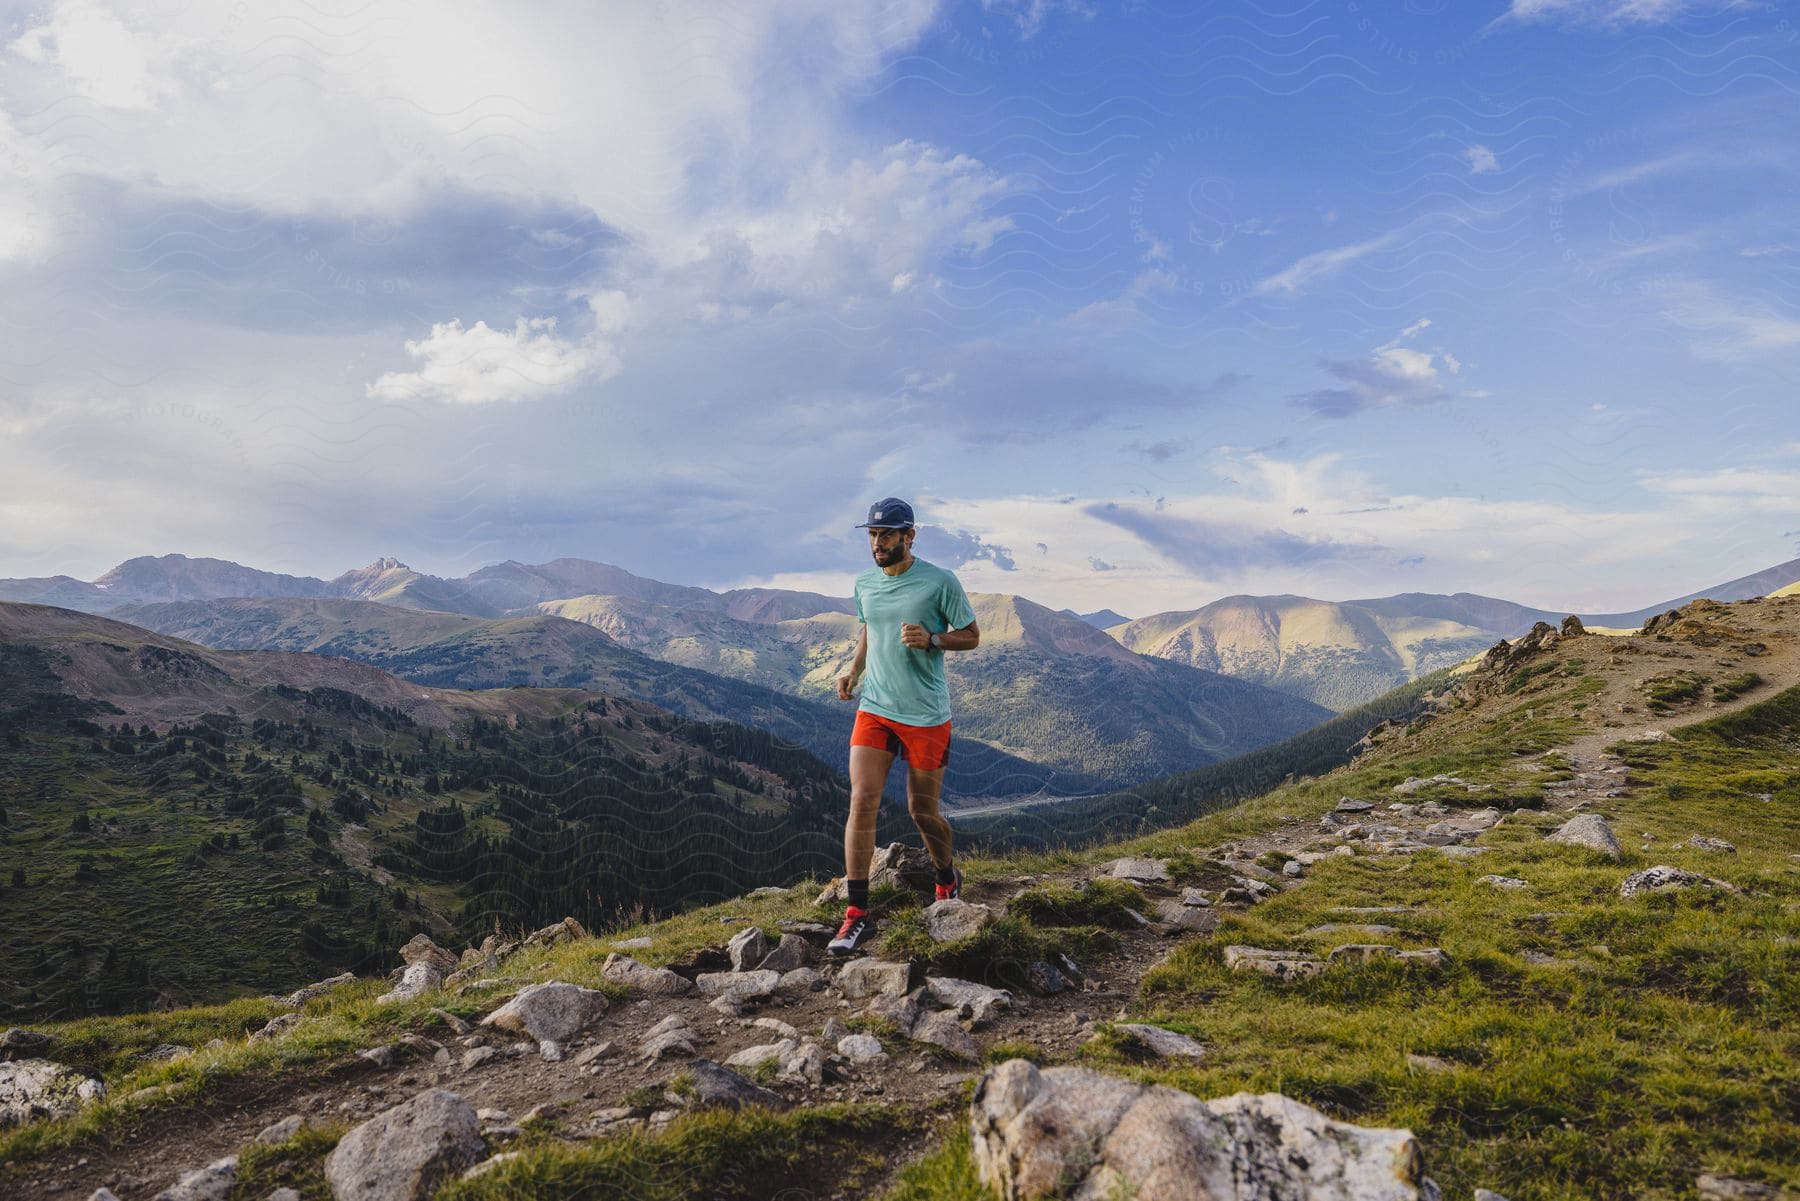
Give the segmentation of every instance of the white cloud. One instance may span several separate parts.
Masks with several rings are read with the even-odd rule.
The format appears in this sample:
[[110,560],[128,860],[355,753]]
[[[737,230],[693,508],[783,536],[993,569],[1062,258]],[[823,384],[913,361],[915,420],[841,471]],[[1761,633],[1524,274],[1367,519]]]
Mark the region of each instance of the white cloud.
[[58,0],[46,19],[29,27],[6,48],[17,58],[31,64],[58,70],[77,95],[109,109],[148,109],[177,90],[178,85],[169,68],[177,53],[176,40],[131,27],[99,0]]
[[1394,339],[1373,349],[1366,359],[1326,360],[1320,365],[1339,382],[1334,386],[1311,391],[1292,398],[1295,402],[1325,417],[1347,417],[1371,408],[1408,408],[1440,403],[1450,398],[1439,371],[1439,362],[1452,374],[1459,374],[1463,365],[1454,355],[1438,350],[1420,350],[1401,344],[1417,337],[1432,325],[1430,318],[1422,318],[1402,330]]
[[1691,349],[1700,358],[1716,361],[1734,361],[1767,357],[1800,347],[1800,318],[1778,312],[1765,301],[1728,297],[1708,283],[1686,281],[1670,286],[1669,297],[1662,310],[1664,317],[1695,336]]
[[554,318],[519,319],[512,331],[492,329],[480,321],[466,330],[458,320],[433,325],[427,338],[404,343],[407,353],[423,365],[414,372],[387,372],[366,389],[370,398],[384,400],[429,400],[462,405],[528,400],[553,395],[581,381],[601,381],[617,375],[621,366],[617,354],[598,337],[578,343],[556,337]]
[[1471,174],[1498,173],[1500,166],[1497,157],[1491,149],[1482,144],[1472,144],[1465,149],[1464,156]]
[[1301,293],[1314,283],[1332,276],[1356,261],[1396,244],[1404,231],[1396,230],[1366,240],[1306,255],[1285,269],[1258,282],[1253,290],[1258,294],[1284,293],[1291,295]]
[[1527,22],[1565,21],[1573,23],[1612,26],[1644,25],[1665,23],[1695,12],[1718,12],[1742,6],[1741,0],[1513,0],[1506,18]]

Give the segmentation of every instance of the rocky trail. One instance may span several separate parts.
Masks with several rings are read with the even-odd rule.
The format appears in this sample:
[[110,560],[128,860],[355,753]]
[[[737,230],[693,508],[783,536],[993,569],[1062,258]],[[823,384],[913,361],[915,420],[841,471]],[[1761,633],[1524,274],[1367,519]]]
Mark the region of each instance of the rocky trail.
[[[853,1160],[823,1165],[803,1182],[809,1198],[877,1196],[896,1170],[958,1123],[975,1122],[977,1162],[1029,1196],[1034,1172],[1074,1170],[1072,1154],[1036,1146],[1046,1125],[1091,1132],[1101,1158],[1079,1164],[1096,1187],[1116,1178],[1147,1197],[1188,1195],[1158,1190],[1156,1171],[1212,1171],[1169,1142],[1170,1123],[1227,1132],[1240,1181],[1282,1171],[1268,1137],[1305,1143],[1343,1168],[1330,1197],[1435,1197],[1406,1133],[1353,1128],[1278,1095],[1208,1101],[1075,1068],[983,1067],[993,1049],[1026,1042],[1044,1064],[1069,1064],[1106,1023],[1152,1057],[1202,1054],[1187,1035],[1128,1022],[1145,974],[1187,941],[1213,937],[1221,915],[1307,885],[1310,868],[1330,855],[1483,855],[1482,837],[1511,816],[1480,796],[1494,787],[1448,774],[1404,781],[1385,796],[1345,797],[1313,823],[1293,816],[1231,843],[1182,848],[1184,871],[1171,874],[1171,859],[1124,858],[1049,875],[971,879],[961,900],[931,904],[922,915],[934,943],[975,935],[1033,892],[1129,887],[1137,898],[1107,949],[1087,958],[996,964],[972,981],[920,970],[875,939],[870,954],[839,962],[823,953],[829,926],[783,918],[778,938],[735,914],[721,918],[717,942],[660,968],[630,958],[639,946],[589,936],[572,919],[524,941],[582,951],[628,994],[622,1001],[572,983],[508,975],[508,955],[524,948],[492,941],[459,957],[419,936],[403,950],[392,996],[496,997],[476,1022],[436,1009],[431,1022],[392,1041],[278,1076],[237,1076],[192,1103],[159,1105],[68,1150],[0,1170],[0,1196],[207,1201],[228,1197],[240,1149],[289,1137],[303,1123],[329,1121],[352,1127],[326,1168],[337,1198],[425,1198],[433,1182],[492,1169],[529,1130],[574,1143],[667,1124],[694,1107],[878,1102],[902,1108],[919,1119],[880,1144],[886,1175],[852,1174]],[[1623,738],[1667,738],[1626,709],[1639,685],[1620,672],[1616,698],[1595,706],[1610,722],[1516,768],[1557,775],[1542,791],[1543,809],[1570,815],[1549,837],[1619,856],[1605,813],[1632,789],[1631,771],[1605,748]],[[1321,957],[1238,945],[1224,949],[1226,966],[1283,979],[1323,971],[1336,960],[1391,955],[1441,963],[1441,949],[1384,946],[1377,912],[1343,908],[1342,944]],[[928,890],[930,866],[921,854],[896,844],[879,852],[874,884]],[[304,991],[255,1038],[283,1038],[304,1018]],[[1773,684],[1800,673],[1786,640],[1763,664]],[[1379,1184],[1356,1184],[1364,1155],[1390,1165]],[[1724,886],[1722,881],[1649,878],[1640,887]],[[1466,800],[1415,800],[1461,790]],[[963,1085],[982,1075],[973,1106]],[[1639,726],[1617,729],[1620,710]]]

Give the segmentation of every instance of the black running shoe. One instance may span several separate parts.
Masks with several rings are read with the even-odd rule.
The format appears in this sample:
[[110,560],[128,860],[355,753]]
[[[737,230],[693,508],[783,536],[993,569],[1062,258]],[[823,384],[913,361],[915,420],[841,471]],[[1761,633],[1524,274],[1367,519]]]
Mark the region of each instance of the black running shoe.
[[962,880],[962,875],[959,868],[953,867],[954,880],[950,885],[939,884],[935,885],[935,900],[958,899],[960,895],[960,887]]
[[832,955],[843,956],[853,953],[873,931],[873,924],[867,911],[847,906],[844,920],[836,936],[828,945],[828,950]]

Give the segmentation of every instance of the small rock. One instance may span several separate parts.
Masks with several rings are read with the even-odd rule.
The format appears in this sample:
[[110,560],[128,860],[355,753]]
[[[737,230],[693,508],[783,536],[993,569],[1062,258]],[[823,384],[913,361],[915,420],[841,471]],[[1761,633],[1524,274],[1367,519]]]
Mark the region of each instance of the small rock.
[[836,983],[843,996],[852,1000],[879,995],[898,996],[907,993],[911,980],[911,967],[909,963],[863,958],[848,962],[838,975]]
[[995,989],[978,983],[947,977],[927,977],[925,986],[934,1000],[952,1010],[961,1018],[971,1019],[977,1026],[987,1023],[997,1011],[1011,1009],[1015,1001],[1008,990]]
[[1711,852],[1736,853],[1737,848],[1732,843],[1719,839],[1696,834],[1690,837],[1686,845],[1692,848]]
[[447,1025],[456,1035],[467,1035],[474,1029],[473,1025],[464,1019],[441,1008],[433,1008],[429,1012]]
[[1696,1191],[1707,1201],[1777,1201],[1782,1195],[1780,1189],[1766,1183],[1708,1173],[1700,1175],[1696,1180]]
[[1114,1029],[1129,1035],[1131,1039],[1161,1057],[1199,1059],[1204,1056],[1204,1047],[1188,1035],[1151,1025],[1132,1023],[1115,1024]]
[[913,1027],[909,1035],[913,1040],[936,1046],[964,1059],[974,1060],[979,1058],[979,1052],[973,1039],[951,1013],[940,1011],[924,1015]]
[[[1510,1201],[1507,1197],[1494,1191],[1477,1187],[1473,1193],[1473,1201]],[[1577,619],[1569,618],[1564,621]]]
[[783,1103],[778,1095],[753,1083],[741,1075],[710,1060],[696,1058],[686,1070],[691,1074],[693,1089],[691,1103],[696,1107],[737,1109],[747,1105],[778,1107]]
[[989,906],[967,902],[959,899],[948,899],[935,902],[925,909],[924,916],[929,935],[935,942],[944,943],[972,936],[994,922],[995,915]]
[[394,1049],[387,1045],[382,1045],[364,1049],[357,1052],[357,1056],[364,1059],[379,1068],[384,1069],[391,1068],[395,1061]]
[[835,1044],[837,1051],[858,1065],[870,1065],[885,1062],[888,1057],[879,1041],[875,1036],[863,1033],[852,1033],[840,1037]]
[[1408,1053],[1406,1058],[1409,1065],[1417,1070],[1431,1072],[1445,1072],[1453,1070],[1455,1065],[1451,1062],[1435,1056],[1413,1053]]
[[1335,812],[1344,813],[1365,813],[1374,809],[1374,804],[1368,801],[1342,796],[1335,807]]
[[897,996],[881,993],[871,999],[865,1009],[866,1016],[891,1023],[903,1033],[909,1033],[917,1022],[921,1011],[921,989]]
[[1667,865],[1658,865],[1629,875],[1622,883],[1619,890],[1621,897],[1630,897],[1651,892],[1660,892],[1699,887],[1734,893],[1740,892],[1735,886],[1723,881]]
[[1209,907],[1211,902],[1203,891],[1197,888],[1190,887],[1183,890],[1180,900],[1183,905],[1191,907]]
[[335,1201],[418,1201],[480,1160],[485,1155],[477,1112],[460,1095],[435,1087],[381,1113],[349,1131],[326,1158],[323,1170]]
[[429,962],[422,961],[407,966],[395,988],[377,998],[377,1003],[384,1004],[397,1003],[415,998],[442,986],[446,977]]
[[284,1014],[270,1019],[266,1024],[248,1036],[249,1043],[255,1043],[282,1036],[297,1027],[303,1019],[300,1014]]
[[539,929],[526,937],[523,941],[524,946],[548,946],[577,939],[586,939],[589,935],[585,928],[578,920],[571,916],[556,924]]
[[1506,890],[1522,890],[1531,888],[1529,883],[1523,879],[1499,875],[1485,875],[1476,879],[1475,883]]
[[811,944],[801,935],[794,933],[784,933],[775,947],[768,952],[755,966],[760,970],[771,970],[784,973],[806,966],[812,955]]
[[553,1062],[561,1059],[561,1044],[574,1038],[605,1012],[608,1002],[604,993],[562,981],[547,981],[526,987],[504,1005],[483,1018],[481,1024],[528,1035],[538,1041],[544,1058]]
[[270,1145],[285,1142],[299,1132],[306,1123],[303,1115],[296,1113],[288,1116],[263,1128],[255,1137],[257,1144]]
[[709,997],[730,996],[738,1002],[767,996],[774,992],[780,981],[780,973],[770,970],[741,971],[700,973],[695,979],[695,984],[701,994]]
[[181,1176],[178,1183],[156,1194],[153,1201],[228,1201],[237,1179],[238,1156],[232,1155],[214,1161],[203,1168],[188,1172]]
[[1621,857],[1621,847],[1616,837],[1603,816],[1589,813],[1571,819],[1553,833],[1547,836],[1548,841],[1587,848],[1616,861]]
[[799,967],[782,973],[779,979],[776,991],[783,994],[790,994],[817,991],[825,986],[826,978],[819,970],[809,967]]
[[458,968],[458,957],[435,943],[427,934],[419,933],[400,948],[399,955],[403,963],[409,966],[421,963],[429,965],[441,976],[448,974]]
[[1027,966],[1027,981],[1032,990],[1044,995],[1054,995],[1066,990],[1071,985],[1065,975],[1054,966],[1044,961],[1034,961]]
[[479,1046],[464,1053],[460,1062],[463,1070],[470,1070],[488,1062],[498,1057],[499,1052],[496,1048],[489,1046]]
[[681,995],[693,990],[693,982],[670,969],[648,966],[628,956],[612,952],[602,966],[603,978],[626,985],[634,991],[657,995]]
[[740,972],[754,969],[769,952],[766,936],[759,926],[748,926],[732,937],[726,947],[733,971]]
[[1231,971],[1255,971],[1283,980],[1295,979],[1316,974],[1324,970],[1324,964],[1308,958],[1300,952],[1274,950],[1241,945],[1230,945],[1224,949],[1224,964]]
[[1166,882],[1170,879],[1166,860],[1135,857],[1121,857],[1101,866],[1100,873],[1106,877],[1140,883],[1153,883]]
[[789,1023],[770,1017],[758,1017],[751,1022],[752,1027],[771,1030],[781,1037],[798,1041],[802,1038],[801,1032]]

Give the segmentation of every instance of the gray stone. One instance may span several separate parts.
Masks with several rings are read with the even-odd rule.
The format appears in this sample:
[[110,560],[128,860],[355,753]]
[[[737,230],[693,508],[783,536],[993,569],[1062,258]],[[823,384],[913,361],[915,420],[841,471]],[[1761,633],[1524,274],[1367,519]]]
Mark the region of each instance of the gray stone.
[[984,1074],[971,1107],[972,1155],[980,1181],[1016,1201],[1063,1195],[1084,1199],[1131,1195],[1136,1201],[1194,1201],[1199,1198],[1270,1201],[1304,1197],[1312,1201],[1417,1201],[1438,1196],[1436,1186],[1423,1177],[1423,1158],[1409,1131],[1351,1127],[1279,1094],[1240,1094],[1208,1102],[1167,1086],[1146,1086],[1075,1066],[1040,1070],[1025,1060],[1011,1060]]
[[654,939],[648,936],[642,936],[633,938],[614,941],[610,946],[616,949],[639,949],[648,948],[654,945]]
[[640,1058],[648,1062],[671,1056],[683,1058],[696,1054],[695,1035],[689,1028],[669,1031],[646,1038],[640,1046]]
[[994,922],[995,915],[989,906],[956,899],[937,900],[923,911],[929,936],[936,942],[943,943],[973,936]]
[[691,1104],[698,1108],[721,1108],[738,1109],[748,1105],[777,1107],[783,1104],[779,1095],[758,1086],[741,1075],[708,1059],[695,1059],[687,1068],[692,1084]]
[[712,997],[729,996],[739,1001],[764,997],[774,992],[781,979],[780,973],[770,970],[749,970],[751,971],[702,973],[696,977],[695,983],[702,995]]
[[899,995],[879,994],[871,999],[865,1009],[866,1016],[891,1023],[903,1033],[909,1033],[918,1021],[922,1007],[921,1001],[922,989]]
[[978,983],[947,977],[927,977],[925,986],[934,1000],[957,1013],[958,1017],[972,1020],[978,1026],[990,1021],[997,1011],[1011,1009],[1015,1001],[1008,990],[995,989]]
[[439,946],[426,934],[419,933],[400,948],[399,955],[403,963],[409,966],[423,962],[435,969],[440,976],[449,974],[459,966],[458,957],[446,949]]
[[1300,862],[1291,859],[1282,864],[1282,875],[1291,878],[1301,878],[1304,874],[1304,868]]
[[1160,1057],[1200,1059],[1204,1054],[1204,1047],[1190,1036],[1153,1025],[1130,1023],[1115,1024],[1114,1029],[1128,1035],[1132,1039]]
[[1335,807],[1335,811],[1341,813],[1364,813],[1373,810],[1374,806],[1372,802],[1357,799],[1346,796],[1342,796]]
[[1547,837],[1548,841],[1590,849],[1616,861],[1621,857],[1621,847],[1605,818],[1597,814],[1588,813],[1579,815],[1571,819]]
[[54,1036],[46,1033],[13,1027],[0,1034],[0,1061],[8,1061],[43,1057],[48,1048],[58,1040]]
[[1739,891],[1735,886],[1723,881],[1667,865],[1658,865],[1629,875],[1622,883],[1619,890],[1621,897],[1630,897],[1646,893],[1669,891],[1699,887],[1734,893]]
[[1303,937],[1318,937],[1337,934],[1355,933],[1373,937],[1389,937],[1402,935],[1403,931],[1397,928],[1380,924],[1334,923],[1315,925],[1303,932]]
[[753,1072],[766,1062],[780,1062],[795,1051],[800,1044],[796,1039],[784,1038],[774,1043],[757,1045],[745,1048],[733,1054],[724,1061],[725,1067]]
[[655,995],[683,995],[695,987],[692,981],[667,968],[648,966],[626,955],[611,953],[602,967],[602,977],[615,982],[625,984],[634,991]]
[[910,986],[912,970],[910,964],[863,957],[847,963],[838,975],[836,983],[845,998],[852,1000],[879,995],[899,996],[907,992]]
[[292,1188],[284,1187],[272,1191],[264,1201],[304,1201],[303,1196],[298,1190]]
[[300,1014],[283,1014],[270,1019],[259,1029],[249,1034],[248,1041],[252,1044],[283,1036],[299,1025],[303,1019]]
[[938,1011],[923,1016],[914,1025],[910,1033],[913,1040],[938,1047],[960,1058],[971,1060],[979,1059],[979,1052],[973,1039],[950,1012]]
[[121,1201],[109,1188],[103,1186],[94,1190],[87,1201]]
[[479,1046],[466,1051],[461,1058],[460,1064],[463,1070],[470,1070],[497,1058],[500,1052],[495,1048],[490,1046]]
[[[1477,1187],[1473,1193],[1473,1201],[1510,1201],[1507,1197],[1494,1191]],[[1571,618],[1565,620],[1575,620]]]
[[888,1057],[880,1042],[875,1036],[863,1033],[852,1033],[839,1038],[835,1044],[837,1051],[858,1065],[872,1065],[885,1062]]
[[733,971],[740,972],[755,969],[768,953],[767,939],[759,926],[749,926],[741,930],[728,941],[726,949]]
[[1209,907],[1211,902],[1203,891],[1197,888],[1189,887],[1184,890],[1180,899],[1182,904],[1191,907]]
[[1156,908],[1166,934],[1187,933],[1211,933],[1217,926],[1220,920],[1218,914],[1210,908],[1192,906],[1173,899],[1164,899],[1157,902]]
[[810,961],[812,954],[811,946],[801,934],[784,933],[775,947],[769,951],[755,967],[761,970],[771,970],[784,973],[803,967]]
[[486,1156],[476,1110],[455,1093],[433,1087],[351,1129],[326,1158],[324,1171],[335,1201],[425,1201],[440,1184],[454,1178]]
[[1054,995],[1062,992],[1070,987],[1070,981],[1056,966],[1044,961],[1035,961],[1027,965],[1027,981],[1030,988],[1034,991],[1044,995]]
[[[896,842],[876,850],[871,858],[869,882],[872,890],[885,886],[909,889],[919,892],[930,891],[935,878],[935,868],[928,855],[921,849]],[[820,905],[844,904],[847,899],[844,878],[836,878],[817,895],[816,903]]]
[[766,1029],[775,1033],[780,1037],[791,1039],[797,1042],[803,1037],[800,1031],[790,1024],[779,1019],[765,1016],[756,1018],[750,1023],[753,1028]]
[[306,1124],[304,1116],[298,1113],[287,1116],[263,1128],[255,1137],[255,1143],[266,1145],[271,1145],[284,1142],[296,1135]]
[[778,980],[776,992],[786,994],[816,991],[825,986],[826,978],[819,970],[809,967],[799,967],[782,973]]
[[1696,834],[1689,838],[1686,845],[1692,848],[1711,852],[1736,853],[1737,848],[1732,843],[1719,839]]
[[84,1102],[104,1096],[104,1086],[99,1080],[90,1078],[73,1069],[46,1059],[20,1059],[0,1064],[0,1130],[44,1119],[54,1119],[68,1116],[80,1109]]
[[504,1005],[483,1018],[481,1024],[528,1035],[542,1044],[561,1044],[573,1039],[605,1012],[608,1003],[604,993],[561,981],[547,981],[526,987]]
[[340,985],[356,981],[355,973],[345,972],[303,987],[285,996],[278,998],[279,1002],[293,1008],[300,1008],[312,999],[325,995]]
[[545,927],[533,932],[524,939],[522,945],[530,947],[549,946],[578,939],[585,939],[590,937],[584,926],[576,919],[571,916],[553,925]]
[[823,1048],[809,1039],[794,1047],[781,1057],[777,1071],[778,1079],[808,1084],[816,1087],[822,1084],[827,1058]]
[[1777,1201],[1784,1195],[1777,1187],[1766,1183],[1708,1173],[1700,1175],[1696,1180],[1696,1190],[1705,1201]]
[[1499,875],[1485,875],[1476,879],[1475,883],[1505,890],[1525,890],[1531,887],[1529,883],[1523,879]]
[[1100,874],[1106,877],[1140,883],[1155,883],[1166,882],[1170,879],[1166,860],[1137,857],[1120,857],[1101,866]]
[[445,978],[431,963],[422,961],[407,966],[395,988],[377,998],[377,1003],[386,1004],[410,1000],[442,986]]
[[1324,963],[1309,958],[1301,952],[1273,950],[1232,944],[1224,949],[1224,964],[1231,971],[1255,971],[1282,980],[1296,979],[1316,974],[1324,970]]
[[1446,818],[1427,827],[1423,834],[1428,836],[1458,840],[1472,838],[1497,826],[1502,816],[1498,809],[1487,808]]
[[237,1178],[238,1156],[232,1155],[214,1161],[202,1168],[185,1173],[176,1184],[156,1194],[153,1201],[228,1201]]

